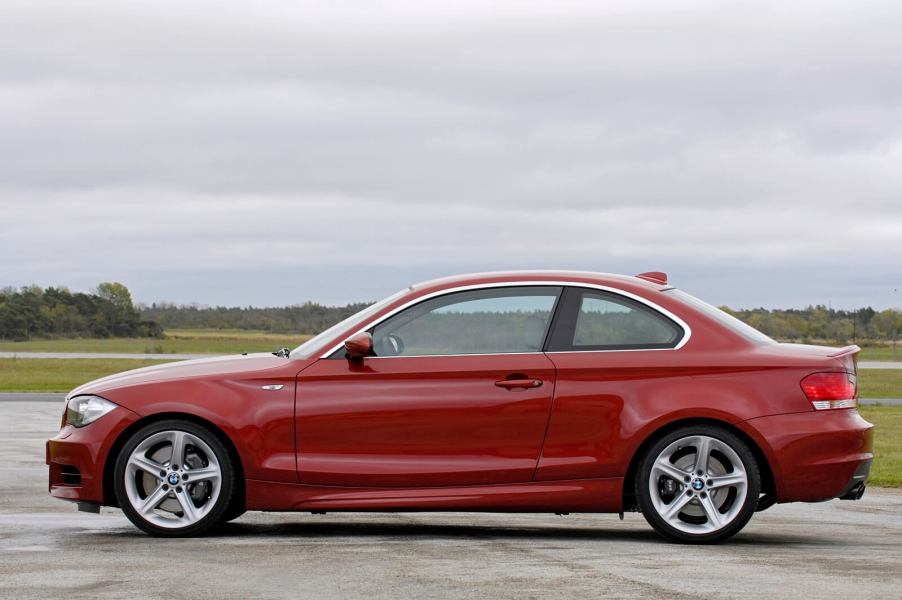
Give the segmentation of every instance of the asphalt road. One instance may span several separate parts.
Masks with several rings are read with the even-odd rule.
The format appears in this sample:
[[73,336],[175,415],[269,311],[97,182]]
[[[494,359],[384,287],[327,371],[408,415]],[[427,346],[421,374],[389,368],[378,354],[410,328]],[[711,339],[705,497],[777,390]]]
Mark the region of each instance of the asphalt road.
[[869,490],[862,501],[777,506],[756,516],[745,530],[730,542],[716,547],[676,546],[660,540],[637,513],[620,522],[616,515],[412,514],[247,514],[215,537],[181,540],[153,539],[135,530],[116,509],[104,509],[100,515],[77,513],[72,505],[48,496],[43,441],[54,432],[62,409],[58,403],[9,401],[0,404],[0,597],[145,598],[369,598],[696,598],[898,598],[902,583],[902,490]]

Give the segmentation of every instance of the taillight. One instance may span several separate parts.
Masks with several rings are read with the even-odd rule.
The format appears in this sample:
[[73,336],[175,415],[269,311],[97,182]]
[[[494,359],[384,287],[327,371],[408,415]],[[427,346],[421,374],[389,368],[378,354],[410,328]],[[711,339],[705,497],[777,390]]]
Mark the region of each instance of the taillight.
[[811,374],[801,381],[801,386],[806,396],[816,410],[855,408],[857,404],[857,397],[856,378],[855,374],[843,372],[824,372]]

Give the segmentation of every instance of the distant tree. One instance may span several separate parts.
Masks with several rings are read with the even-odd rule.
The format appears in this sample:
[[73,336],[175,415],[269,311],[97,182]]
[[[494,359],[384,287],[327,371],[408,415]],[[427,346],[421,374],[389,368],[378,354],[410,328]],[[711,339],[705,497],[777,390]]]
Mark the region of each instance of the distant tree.
[[19,289],[7,288],[0,290],[0,339],[25,340],[34,337],[80,337],[141,336],[157,337],[162,336],[162,329],[158,324],[142,320],[131,299],[131,294],[125,286],[119,283],[101,283],[92,294],[72,293],[68,289],[51,287],[43,290],[35,285]]

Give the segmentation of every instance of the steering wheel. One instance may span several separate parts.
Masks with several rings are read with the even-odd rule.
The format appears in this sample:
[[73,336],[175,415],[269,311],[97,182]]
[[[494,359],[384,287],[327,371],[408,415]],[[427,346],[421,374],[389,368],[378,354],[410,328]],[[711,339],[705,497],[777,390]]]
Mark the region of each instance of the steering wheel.
[[375,345],[375,350],[376,356],[397,356],[403,354],[405,346],[403,340],[398,336],[394,334],[389,334],[380,338]]

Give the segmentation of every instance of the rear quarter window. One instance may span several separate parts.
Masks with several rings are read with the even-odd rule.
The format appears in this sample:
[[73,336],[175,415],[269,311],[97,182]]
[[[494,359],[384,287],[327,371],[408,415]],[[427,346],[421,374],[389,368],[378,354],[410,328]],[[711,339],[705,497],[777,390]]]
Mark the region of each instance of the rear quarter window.
[[671,319],[648,306],[637,301],[609,292],[575,288],[567,288],[561,309],[555,323],[548,349],[550,351],[579,351],[633,349],[663,349],[675,347],[684,335],[683,329]]

